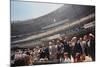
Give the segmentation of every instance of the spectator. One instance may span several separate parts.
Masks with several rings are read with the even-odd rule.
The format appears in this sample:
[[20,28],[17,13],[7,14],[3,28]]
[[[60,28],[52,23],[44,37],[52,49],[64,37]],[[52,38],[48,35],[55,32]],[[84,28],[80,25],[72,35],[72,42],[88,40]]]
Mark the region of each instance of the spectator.
[[70,50],[71,51],[68,43],[67,40],[64,40],[63,44],[64,46],[64,52],[67,52],[69,57],[70,57],[70,52],[71,54]]
[[84,35],[82,39],[82,37],[79,38],[79,41],[77,37],[72,37],[72,39],[68,41],[68,39],[65,35],[65,38],[64,36],[59,38],[60,39],[54,39],[49,42],[49,45],[45,44],[40,44],[43,46],[39,47],[41,46],[37,46],[33,48],[32,49],[28,48],[17,49],[14,54],[14,66],[19,66],[30,65],[41,62],[41,63],[56,62],[56,63],[61,62],[68,63],[72,62],[70,63],[75,62],[75,63],[78,62],[82,62],[95,61],[95,39],[94,35],[90,33],[87,37],[87,35]]
[[68,58],[68,53],[66,51],[64,54],[64,61],[62,62],[66,63],[70,63],[71,61],[69,57]]
[[95,42],[94,35],[90,33],[89,35],[89,39],[87,43],[87,48],[88,56],[89,54],[92,58],[94,62],[95,60]]

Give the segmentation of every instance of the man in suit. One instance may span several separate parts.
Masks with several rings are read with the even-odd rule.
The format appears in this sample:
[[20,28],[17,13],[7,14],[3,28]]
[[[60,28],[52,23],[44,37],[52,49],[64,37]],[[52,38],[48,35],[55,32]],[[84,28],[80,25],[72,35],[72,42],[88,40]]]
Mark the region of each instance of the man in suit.
[[76,53],[82,53],[82,51],[81,47],[79,43],[77,43],[77,37],[73,37],[72,39],[71,46],[71,52],[74,59],[75,59]]
[[64,48],[64,52],[67,52],[69,57],[70,57],[70,51],[71,51],[68,43],[67,40],[64,40],[63,43]]
[[88,56],[89,54],[92,58],[94,62],[95,60],[95,40],[94,35],[90,33],[89,35],[89,39],[87,43],[88,50],[87,48],[88,52]]
[[45,46],[44,53],[45,53],[45,57],[49,59],[49,47],[47,46]]

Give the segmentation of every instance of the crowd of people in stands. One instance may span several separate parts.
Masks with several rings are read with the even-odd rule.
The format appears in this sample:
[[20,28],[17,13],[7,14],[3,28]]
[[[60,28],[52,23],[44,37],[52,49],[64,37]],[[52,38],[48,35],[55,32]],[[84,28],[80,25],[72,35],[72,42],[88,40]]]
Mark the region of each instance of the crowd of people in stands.
[[62,38],[61,36],[60,38],[49,41],[48,44],[42,44],[41,48],[40,46],[37,46],[33,48],[21,49],[17,49],[14,54],[13,61],[14,59],[13,65],[17,66],[32,65],[41,63],[43,64],[52,62],[50,63],[71,63],[82,62],[86,62],[95,61],[95,36],[93,34],[89,33],[88,35],[85,35],[79,38],[75,37],[72,37],[69,41],[67,37]]

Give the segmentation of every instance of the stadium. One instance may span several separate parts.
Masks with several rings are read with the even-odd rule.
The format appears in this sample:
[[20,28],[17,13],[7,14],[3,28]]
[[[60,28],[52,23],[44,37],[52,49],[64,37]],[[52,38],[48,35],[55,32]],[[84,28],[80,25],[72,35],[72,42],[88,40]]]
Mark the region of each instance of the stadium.
[[[87,56],[92,57],[92,61],[95,61],[95,28],[95,6],[81,5],[68,4],[64,4],[64,5],[57,9],[47,14],[34,19],[30,19],[21,21],[11,21],[11,58],[12,56],[11,60],[12,60],[11,64],[14,65],[13,59],[14,61],[13,55],[14,57],[15,53],[19,51],[19,52],[24,53],[26,51],[25,55],[26,54],[31,55],[32,53],[32,57],[34,57],[34,59],[32,59],[32,63],[28,64],[30,65],[44,64],[55,63],[60,63],[64,62],[65,64],[64,60],[67,56],[68,57],[73,61],[68,61],[71,62],[81,62],[84,60],[75,60],[77,56],[76,55],[83,57],[84,53]],[[64,45],[66,41],[67,44],[71,44],[71,42],[75,42],[79,43],[81,37],[83,41],[85,38],[87,34],[87,42],[92,42],[89,39],[89,38],[92,39],[93,43],[92,41],[93,47],[91,49],[92,53],[90,52],[84,52],[86,51],[80,52],[82,50],[77,50],[79,47],[76,49],[74,51],[76,50],[75,55],[73,52],[71,53],[65,49],[69,49],[69,48],[64,49],[67,46],[63,47],[63,53],[58,53],[60,50],[56,52],[56,50],[53,51],[55,51],[54,56],[52,52],[53,49],[49,48],[50,46],[54,45],[58,46],[57,45],[59,42]],[[32,52],[35,52],[35,47],[37,52],[38,49],[40,51],[39,55],[35,56],[35,58]],[[45,48],[48,48],[49,51],[46,52]],[[15,63],[15,66],[17,66],[18,63]],[[24,64],[21,66],[25,65],[29,65],[27,64]],[[59,48],[54,48],[54,49],[58,49]],[[20,64],[18,65],[19,67],[20,65]],[[44,51],[44,56],[43,54]],[[69,56],[70,53],[70,58]],[[53,57],[56,56],[58,57]],[[73,58],[74,60],[71,59]]]

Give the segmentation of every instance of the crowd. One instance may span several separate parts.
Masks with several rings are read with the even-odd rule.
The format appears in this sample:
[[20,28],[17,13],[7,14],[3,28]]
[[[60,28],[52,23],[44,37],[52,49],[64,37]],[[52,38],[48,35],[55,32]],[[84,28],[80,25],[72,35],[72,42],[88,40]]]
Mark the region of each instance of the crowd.
[[32,65],[40,63],[44,64],[47,63],[51,62],[52,63],[69,63],[84,62],[95,61],[95,36],[93,34],[89,33],[88,35],[85,35],[79,38],[76,37],[72,37],[69,41],[67,37],[61,37],[57,39],[54,39],[48,42],[48,44],[42,44],[42,46],[37,46],[33,48],[21,49],[17,49],[14,54],[13,58],[10,58],[14,60],[13,65],[17,66]]

